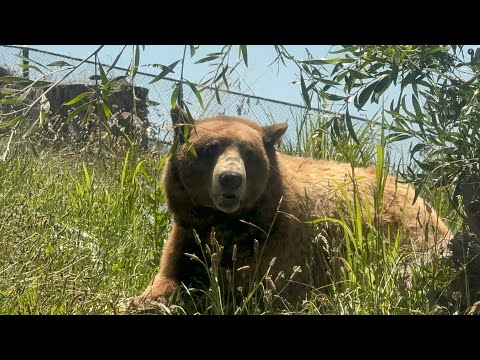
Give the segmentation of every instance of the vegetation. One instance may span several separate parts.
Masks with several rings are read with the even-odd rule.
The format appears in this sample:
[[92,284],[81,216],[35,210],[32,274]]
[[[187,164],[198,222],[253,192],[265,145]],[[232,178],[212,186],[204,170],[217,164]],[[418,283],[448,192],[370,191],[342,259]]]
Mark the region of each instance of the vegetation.
[[[80,95],[68,102],[73,106],[66,122],[77,121],[86,124],[87,119],[108,126],[98,126],[97,133],[102,135],[85,139],[80,152],[77,143],[52,147],[45,140],[45,126],[51,119],[44,92],[56,85],[39,78],[30,82],[14,75],[1,77],[2,89],[0,120],[0,262],[0,314],[127,314],[129,301],[143,290],[156,273],[163,243],[168,236],[170,217],[165,204],[159,177],[168,152],[160,142],[146,152],[124,128],[120,141],[114,141],[110,124],[114,113],[109,98],[121,82],[133,82],[140,63],[141,47],[134,47],[131,65],[123,78],[110,78],[108,70],[98,62],[97,87],[91,92]],[[296,141],[281,144],[281,151],[348,162],[356,166],[375,164],[380,168],[376,199],[382,198],[382,175],[394,167],[406,181],[413,182],[454,231],[468,228],[460,181],[478,173],[478,54],[469,52],[468,62],[461,58],[463,47],[418,46],[349,46],[332,53],[333,58],[299,60],[290,56],[286,48],[277,46],[278,62],[292,61],[299,69],[300,90],[307,106],[316,107],[328,102],[342,103],[338,116],[328,118],[307,114],[297,122]],[[425,314],[474,312],[476,307],[470,300],[464,272],[446,259],[439,259],[427,264],[416,261],[415,254],[399,252],[399,234],[380,234],[375,227],[375,204],[364,215],[357,206],[350,207],[342,219],[331,219],[344,227],[347,252],[338,262],[340,274],[332,286],[320,293],[313,291],[298,307],[282,302],[281,290],[259,284],[248,290],[243,300],[218,293],[215,260],[209,268],[212,288],[201,297],[196,289],[183,289],[163,311],[167,313],[237,314],[282,313],[320,314]],[[212,62],[214,68],[203,85],[196,85],[183,78],[183,61],[187,55],[194,56],[198,47],[186,47],[182,59],[167,66],[159,65],[160,73],[153,81],[159,81],[180,66],[181,78],[172,91],[171,104],[179,103],[189,111],[182,92],[189,87],[203,108],[202,88],[211,84],[217,96],[235,67],[248,64],[247,46],[238,47],[238,61],[231,67],[234,47],[229,46],[196,62]],[[359,127],[352,123],[351,106],[361,110],[368,101],[378,102],[387,89],[396,86],[401,88],[400,95],[373,120]],[[391,143],[408,137],[419,141],[410,152],[415,165],[403,168],[390,163],[388,149]],[[205,251],[202,262],[221,253],[221,248]],[[56,64],[74,72],[78,66]],[[450,288],[459,278],[464,288]],[[412,278],[406,282],[400,275],[406,271]],[[458,74],[466,68],[470,75]],[[41,64],[29,64],[43,70]],[[92,105],[92,111],[80,112]],[[367,218],[366,226],[358,219]],[[322,239],[314,239],[320,247]]]

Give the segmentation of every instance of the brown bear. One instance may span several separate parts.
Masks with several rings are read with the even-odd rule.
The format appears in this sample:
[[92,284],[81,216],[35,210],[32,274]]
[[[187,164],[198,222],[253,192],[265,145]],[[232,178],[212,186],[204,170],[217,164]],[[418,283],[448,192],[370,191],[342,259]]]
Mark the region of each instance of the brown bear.
[[[177,106],[171,113],[177,140],[177,145],[165,164],[163,182],[168,206],[173,215],[173,227],[162,253],[159,272],[150,286],[133,302],[137,305],[152,300],[163,301],[183,283],[190,287],[203,267],[189,253],[202,258],[200,246],[211,244],[213,237],[223,247],[222,258],[219,263],[222,269],[234,272],[239,269],[242,276],[235,275],[238,282],[256,277],[264,280],[266,272],[272,279],[280,274],[293,284],[284,294],[288,299],[297,299],[305,294],[307,278],[306,261],[312,258],[312,226],[310,220],[341,217],[353,203],[353,187],[360,195],[359,202],[363,208],[374,205],[373,190],[376,180],[376,171],[374,167],[352,169],[350,165],[332,161],[295,157],[279,153],[275,148],[276,143],[287,129],[287,123],[264,126],[242,118],[219,116],[198,121],[189,120],[188,115]],[[376,221],[380,230],[394,234],[399,229],[403,239],[408,239],[416,252],[428,253],[432,248],[436,251],[445,247],[449,230],[431,207],[419,196],[413,205],[414,189],[390,176],[386,177],[380,215]],[[316,223],[316,229],[327,239],[330,246],[341,246],[342,229],[333,222],[324,221]],[[322,286],[329,282],[324,260],[313,264],[314,286]]]

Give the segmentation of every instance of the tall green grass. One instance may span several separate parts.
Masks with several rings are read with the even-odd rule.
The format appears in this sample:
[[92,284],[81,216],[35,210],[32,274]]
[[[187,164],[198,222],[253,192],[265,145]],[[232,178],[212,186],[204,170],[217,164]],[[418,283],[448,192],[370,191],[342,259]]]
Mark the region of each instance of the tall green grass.
[[[157,272],[162,247],[170,229],[171,219],[166,207],[160,181],[165,155],[157,153],[140,153],[133,147],[127,151],[108,157],[43,150],[32,153],[24,143],[17,143],[9,160],[0,163],[0,304],[0,314],[111,314],[126,313],[130,299],[142,292]],[[346,137],[330,140],[323,118],[307,119],[296,130],[299,146],[283,143],[281,151],[347,162],[353,167],[376,164],[377,168],[374,203],[361,207],[357,196],[340,218],[318,219],[313,222],[331,222],[342,228],[345,251],[329,253],[337,259],[332,262],[332,284],[320,292],[313,290],[300,305],[288,304],[282,297],[283,290],[269,274],[261,274],[242,291],[242,297],[233,287],[225,294],[220,291],[223,282],[239,274],[233,271],[221,274],[219,264],[223,249],[212,239],[212,246],[204,249],[203,255],[192,260],[203,263],[209,275],[210,289],[182,288],[163,311],[167,313],[235,314],[290,313],[315,314],[382,314],[443,313],[456,310],[455,303],[447,309],[448,301],[439,302],[442,292],[454,275],[449,267],[439,260],[434,263],[419,265],[412,259],[413,255],[400,250],[400,233],[380,233],[375,225],[376,215],[380,212],[384,180],[390,168],[387,146],[383,133],[374,133],[374,126],[368,123],[358,130],[359,145]],[[455,225],[455,214],[443,195],[431,193],[428,200],[448,218],[450,225]],[[322,253],[324,244],[320,235],[311,241]],[[406,267],[411,277],[407,282],[402,276]],[[347,198],[345,191],[339,183],[340,191]]]
[[159,181],[163,158],[145,156],[140,160],[134,150],[119,158],[91,163],[86,156],[69,155],[44,152],[38,159],[19,145],[16,155],[6,162],[0,164],[0,281],[0,313],[7,314],[118,313],[124,311],[130,297],[139,292],[150,280],[155,273],[163,242],[167,235],[170,222]]

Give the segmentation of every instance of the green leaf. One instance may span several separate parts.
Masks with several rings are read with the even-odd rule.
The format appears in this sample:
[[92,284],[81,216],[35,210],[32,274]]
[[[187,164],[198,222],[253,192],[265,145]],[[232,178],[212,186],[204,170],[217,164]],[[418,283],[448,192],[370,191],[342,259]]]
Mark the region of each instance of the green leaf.
[[91,189],[92,185],[92,183],[90,175],[86,166],[84,162],[82,165],[85,179],[85,184],[87,189]]
[[40,109],[39,118],[39,127],[41,127],[44,123],[47,116],[47,113],[45,111],[41,110]]
[[353,104],[358,108],[356,109],[362,109],[370,97],[377,84],[377,82],[373,82],[365,88],[360,94],[358,97],[358,102]]
[[66,105],[72,105],[76,103],[82,99],[88,96],[91,96],[95,93],[91,92],[85,92],[80,94],[73,99],[63,104]]
[[180,59],[167,66],[166,66],[159,64],[159,66],[163,69],[161,73],[148,83],[151,84],[157,82],[162,79],[169,73],[173,72],[173,71],[177,64],[181,62],[182,60]]
[[124,187],[127,174],[127,170],[128,166],[130,149],[128,149],[126,153],[122,170],[120,181],[120,186],[123,190]]
[[180,83],[177,83],[177,84],[173,92],[172,91],[171,102],[171,108],[173,109],[175,106],[177,102],[180,89]]
[[40,128],[43,124],[50,110],[50,103],[44,94],[42,94],[40,104],[41,104],[40,109],[40,115],[39,126]]
[[196,159],[198,157],[197,153],[192,143],[190,143],[188,139],[185,135],[182,134],[182,136],[184,136],[184,140],[188,150]]
[[103,100],[102,103],[102,107],[105,115],[108,121],[111,117],[111,111],[109,106],[107,102]]
[[334,116],[332,125],[333,133],[337,139],[338,138],[341,136],[339,121],[339,120],[338,116]]
[[27,90],[23,91],[23,93],[16,99],[15,103],[18,104],[22,103],[26,98],[30,92],[32,88],[28,88]]
[[423,118],[423,114],[419,103],[416,97],[412,93],[412,101],[415,111],[416,115],[418,119],[422,119]]
[[148,176],[143,168],[143,164],[147,161],[144,159],[137,164],[134,170],[133,175],[131,181],[132,185],[135,183],[137,176],[139,172],[143,173],[148,179]]
[[16,93],[19,93],[23,90],[8,88],[2,88],[4,87],[0,88],[0,94],[3,94],[8,95]]
[[108,73],[115,67],[119,60],[124,50],[126,49],[127,45],[124,45],[124,47],[122,49],[116,57],[114,61],[107,70],[107,74]]
[[136,45],[135,49],[134,64],[134,65],[132,73],[132,78],[135,77],[135,76],[137,72],[139,67],[140,57],[140,49],[139,45]]
[[198,64],[207,62],[215,60],[219,58],[221,56],[219,55],[215,55],[211,56],[207,56],[195,62],[195,64]]
[[50,70],[49,68],[44,65],[30,58],[22,56],[17,54],[16,57],[22,60],[27,63],[33,63],[43,68],[48,71]]
[[42,70],[37,67],[33,65],[25,64],[17,64],[17,66],[23,69],[30,69],[35,70],[39,72],[44,75],[45,74]]
[[415,204],[415,203],[417,199],[420,194],[421,188],[423,187],[423,183],[420,184],[416,187],[415,188],[414,198],[412,202],[412,205]]
[[47,65],[47,66],[56,67],[72,66],[74,66],[62,60],[57,60],[59,61],[55,61]]
[[221,101],[218,88],[216,86],[215,88],[215,96],[218,103],[219,104],[221,105]]
[[189,46],[190,48],[190,54],[191,58],[195,55],[196,51],[198,48],[198,46],[191,45]]
[[322,78],[317,78],[318,81],[323,83],[327,85],[333,86],[337,86],[341,84],[340,83],[336,81],[326,79]]
[[247,46],[245,45],[240,45],[240,52],[243,57],[244,62],[246,66],[247,68],[248,66],[248,61]]
[[36,126],[37,122],[38,124],[38,119],[34,121],[33,121],[26,131],[22,134],[22,138],[25,139],[27,138]]
[[49,82],[36,80],[30,85],[34,88],[36,88],[49,87],[51,84],[51,82]]
[[108,79],[102,65],[100,61],[98,63],[102,85],[106,85],[108,83]]
[[67,123],[71,121],[74,117],[88,106],[94,102],[94,100],[92,100],[88,102],[81,105],[77,108],[71,112],[70,112],[65,121],[65,123]]
[[9,128],[17,124],[23,117],[23,115],[21,115],[9,120],[4,122],[0,122],[0,129],[4,129]]
[[[213,81],[213,83],[216,83],[220,78],[224,78],[225,75],[228,69],[228,66],[224,66],[222,69],[221,73],[218,74]],[[224,81],[225,83],[225,78]],[[228,85],[227,86],[228,88]]]
[[[214,53],[210,53],[205,56],[210,57],[216,57],[214,56],[220,57],[225,53],[221,52],[216,52]],[[222,50],[223,52],[223,49]]]
[[330,54],[336,54],[348,52],[353,52],[357,50],[358,48],[358,46],[345,46],[343,47],[345,48],[334,51],[330,51]]
[[353,126],[351,117],[349,113],[348,106],[347,107],[345,117],[346,124],[350,135],[355,142],[356,143],[359,145],[360,145],[360,143],[357,137],[354,129]]
[[415,118],[415,114],[414,114],[407,109],[406,102],[406,98],[407,94],[403,95],[401,104],[402,108],[406,114],[412,118]]
[[411,138],[411,136],[406,134],[399,134],[394,133],[390,134],[386,137],[392,142],[396,142],[409,139]]
[[229,84],[225,75],[225,73],[222,78],[223,78],[223,82],[225,85],[228,91],[229,89]]
[[430,162],[426,162],[420,161],[414,158],[413,159],[418,166],[423,170],[429,172],[433,171],[434,169],[434,164]]
[[155,106],[157,106],[162,105],[160,103],[149,99],[147,100],[146,101],[146,105],[154,107]]
[[384,77],[379,81],[378,81],[376,87],[375,85],[374,93],[372,97],[373,101],[378,104],[380,97],[386,90],[389,86],[391,82],[391,78],[388,75]]
[[302,96],[308,108],[311,108],[311,104],[309,94],[306,87],[304,79],[302,73],[300,78],[301,84],[301,88]]
[[30,80],[22,77],[12,76],[3,76],[5,77],[0,77],[0,82],[4,83],[4,82],[23,83],[30,84],[33,82]]
[[314,65],[337,64],[335,63],[351,63],[356,61],[357,60],[346,58],[335,58],[331,59],[321,59],[311,60],[299,61],[300,63]]
[[204,106],[203,100],[200,93],[194,84],[190,82],[188,82],[188,84],[196,96],[199,103],[203,111],[205,109]]
[[330,101],[336,101],[345,100],[348,98],[346,97],[332,94],[322,91],[320,91],[320,96]]
[[441,47],[437,47],[426,50],[424,54],[427,55],[437,52],[442,51],[447,51],[449,48],[449,46],[445,46]]
[[420,143],[418,144],[416,144],[410,151],[412,157],[415,153],[424,149],[427,148],[427,145]]

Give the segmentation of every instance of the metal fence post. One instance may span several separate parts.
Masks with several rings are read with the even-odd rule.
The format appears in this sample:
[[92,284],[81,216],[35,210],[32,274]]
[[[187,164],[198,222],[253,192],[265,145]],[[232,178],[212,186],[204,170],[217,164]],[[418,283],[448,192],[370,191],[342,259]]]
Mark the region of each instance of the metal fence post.
[[[28,46],[24,46],[22,50],[23,61],[23,65],[27,65],[29,64],[28,57],[29,59],[29,50]],[[28,80],[29,76],[29,68],[26,66],[24,67],[23,68],[23,77],[27,78]]]

